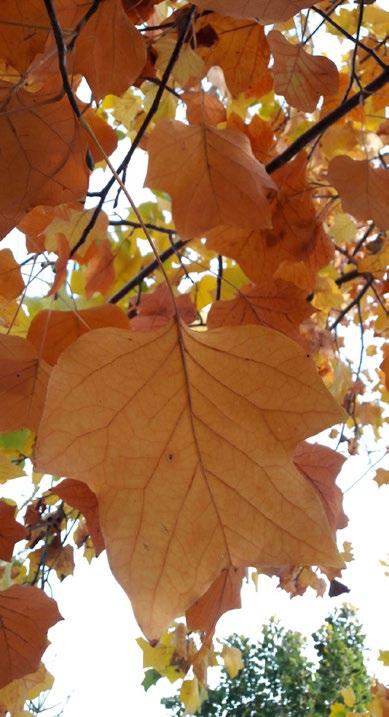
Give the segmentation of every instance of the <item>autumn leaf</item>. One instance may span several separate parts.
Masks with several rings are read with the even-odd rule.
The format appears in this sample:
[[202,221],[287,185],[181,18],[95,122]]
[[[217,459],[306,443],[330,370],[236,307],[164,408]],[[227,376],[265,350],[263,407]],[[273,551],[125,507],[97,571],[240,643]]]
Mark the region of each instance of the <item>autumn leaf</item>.
[[82,513],[85,517],[88,529],[92,539],[97,557],[105,547],[104,538],[101,531],[98,505],[96,497],[86,484],[80,481],[69,479],[65,479],[55,486],[52,492],[68,504]]
[[244,570],[235,568],[230,568],[223,570],[204,595],[198,600],[187,610],[186,615],[187,626],[190,631],[200,630],[208,635],[213,632],[220,617],[226,612],[233,609],[237,609],[241,607],[241,600],[240,596]]
[[[248,23],[244,20],[237,20],[212,13],[199,18],[195,26],[199,45],[198,52],[205,62],[206,70],[216,65],[222,68],[228,88],[233,96],[237,96],[244,91],[266,73],[270,55],[268,43],[262,26],[256,23]],[[213,33],[215,40],[210,46],[201,46],[201,32]]]
[[6,590],[0,592],[0,689],[15,680],[38,670],[41,657],[48,644],[47,635],[48,629],[62,619],[55,601],[40,590],[34,587],[14,585]]
[[333,61],[325,57],[309,55],[301,44],[292,44],[278,30],[272,30],[267,37],[274,59],[272,70],[274,77],[274,89],[277,94],[283,95],[289,104],[304,112],[314,112],[321,95],[327,96],[336,93],[338,85],[338,71]]
[[275,185],[261,164],[254,158],[247,137],[234,130],[220,130],[208,125],[187,126],[175,120],[160,121],[148,140],[149,165],[145,186],[167,190],[171,194],[174,223],[182,238],[193,238],[222,223],[229,223],[247,228],[270,226],[270,212],[268,196],[274,193]]
[[[134,610],[145,634],[157,638],[173,617],[181,614],[203,594],[224,567],[241,567],[259,562],[284,563],[293,559],[298,563],[338,566],[338,558],[318,492],[296,470],[288,455],[298,441],[336,421],[343,415],[319,380],[314,369],[299,347],[280,334],[264,328],[247,326],[201,334],[170,324],[158,332],[130,333],[116,329],[101,329],[84,335],[63,353],[53,373],[46,409],[37,444],[36,468],[84,480],[97,495],[101,523],[113,572],[132,599]],[[235,470],[245,478],[241,485],[236,485]],[[282,494],[273,486],[282,481]],[[114,388],[120,375],[120,391]]]
[[88,173],[85,161],[87,144],[73,111],[66,97],[52,102],[40,97],[39,93],[31,94],[22,89],[12,93],[6,83],[0,82],[0,97],[4,108],[0,121],[0,130],[2,137],[2,152],[0,162],[0,231],[2,237],[19,222],[23,215],[38,204],[54,205],[59,203],[77,201],[84,198],[87,187]]
[[244,663],[242,657],[241,651],[237,648],[229,645],[224,645],[221,653],[224,663],[225,668],[228,674],[231,679],[235,678],[238,674],[244,667]]
[[213,304],[209,313],[207,321],[209,328],[216,328],[220,326],[234,326],[246,324],[257,324],[278,330],[298,342],[303,341],[298,331],[298,327],[312,312],[312,308],[306,300],[306,294],[291,284],[281,281],[270,281],[244,287],[240,290],[235,299],[228,301],[218,301]]
[[9,249],[4,249],[0,251],[0,295],[6,299],[11,300],[17,298],[22,292],[25,285],[21,275],[19,264],[16,261],[12,253]]
[[0,418],[0,431],[13,431],[22,428],[29,428],[36,432],[38,427],[45,399],[48,379],[50,369],[44,361],[40,361],[35,347],[27,340],[17,336],[5,335],[0,335],[0,390],[2,398],[2,412]]
[[84,75],[92,90],[95,97],[101,99],[110,92],[119,96],[137,79],[146,62],[146,44],[140,33],[129,20],[123,8],[121,0],[105,0],[99,6],[96,12],[82,30],[75,46],[75,71]]
[[376,482],[378,486],[387,485],[389,484],[389,470],[385,469],[379,468],[376,472],[374,479]]
[[49,545],[45,545],[29,553],[28,557],[30,565],[29,575],[33,578],[39,574],[40,567],[44,565],[54,570],[57,576],[58,580],[62,582],[68,575],[73,575],[74,569],[74,551],[73,546],[69,545],[63,546],[60,537],[55,535]]
[[15,520],[15,516],[16,506],[1,500],[0,503],[0,559],[9,562],[12,560],[12,556],[14,544],[26,537],[26,532],[24,527]]
[[0,714],[1,710],[13,717],[28,717],[23,710],[26,701],[35,699],[44,691],[50,690],[54,682],[53,676],[48,672],[43,663],[40,663],[38,670],[35,672],[13,681],[0,690]]
[[344,155],[331,159],[328,170],[328,181],[338,191],[342,204],[343,210],[348,212],[356,218],[361,220],[372,219],[377,226],[382,229],[389,229],[389,212],[387,198],[389,191],[389,171],[381,167],[376,168],[367,160],[356,160]]
[[115,326],[119,328],[129,328],[128,318],[119,307],[108,304],[90,308],[71,311],[42,310],[35,315],[30,324],[28,331],[27,338],[35,347],[38,355],[50,365],[54,365],[63,351],[80,336],[88,331],[106,326]]
[[132,330],[146,330],[157,329],[170,321],[174,317],[176,309],[182,321],[188,324],[192,323],[196,316],[196,309],[189,295],[185,294],[176,296],[174,305],[170,289],[166,283],[161,283],[153,292],[142,295],[138,308],[138,315],[130,321]]
[[244,18],[255,18],[264,24],[283,21],[287,20],[304,8],[310,7],[315,3],[304,0],[202,0],[197,0],[196,4],[201,8],[211,10],[215,12],[233,17]]
[[201,91],[199,92],[185,92],[181,97],[186,104],[188,121],[192,124],[200,124],[216,125],[226,120],[226,111],[223,105],[216,96]]

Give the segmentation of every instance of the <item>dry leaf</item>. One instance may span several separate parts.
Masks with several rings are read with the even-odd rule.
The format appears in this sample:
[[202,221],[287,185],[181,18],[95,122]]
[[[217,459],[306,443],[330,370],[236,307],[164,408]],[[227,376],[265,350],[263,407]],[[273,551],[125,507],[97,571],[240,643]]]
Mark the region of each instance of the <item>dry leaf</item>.
[[13,431],[22,428],[29,428],[36,432],[38,427],[44,404],[50,368],[45,362],[38,359],[38,354],[34,346],[27,340],[17,336],[9,335],[0,335],[0,392],[2,399],[2,410],[0,416],[0,431]]
[[254,158],[248,139],[236,130],[220,130],[208,125],[187,126],[175,120],[164,120],[159,122],[148,140],[149,166],[145,186],[163,189],[171,194],[173,216],[176,227],[182,238],[193,238],[220,224],[229,223],[246,228],[270,226],[270,209],[267,197],[275,192],[275,185],[261,164]]
[[41,657],[48,645],[47,632],[49,628],[62,619],[55,601],[37,588],[28,586],[14,585],[6,590],[0,592],[0,689],[15,680],[38,670]]
[[303,45],[290,43],[279,31],[273,30],[267,36],[274,59],[272,70],[274,77],[274,89],[277,94],[284,96],[289,104],[304,112],[313,112],[316,107],[321,96],[335,94],[338,87],[338,70],[333,61],[325,57],[312,55],[306,52]]
[[343,155],[334,158],[330,162],[327,175],[329,183],[335,187],[339,194],[342,204],[343,210],[353,215],[356,219],[365,220],[372,219],[377,226],[382,229],[389,229],[389,205],[388,201],[389,191],[389,169],[376,168],[367,160],[355,160],[347,156]]
[[241,606],[241,597],[240,597],[242,582],[245,572],[242,568],[233,568],[224,569],[203,596],[192,605],[186,613],[186,620],[189,631],[199,630],[209,635],[213,632],[220,617],[226,612],[233,609],[239,609]]
[[105,548],[104,538],[101,531],[98,505],[95,494],[91,491],[85,483],[77,480],[66,479],[54,487],[52,492],[73,508],[77,509],[84,515],[87,525],[88,530],[92,539],[97,557]]
[[315,4],[307,0],[196,0],[196,5],[201,8],[218,12],[222,15],[241,18],[255,18],[264,24],[269,24],[275,22],[286,21],[301,10],[310,7]]
[[198,92],[186,92],[181,95],[181,99],[186,103],[188,121],[192,124],[200,124],[216,125],[226,120],[226,109],[217,97],[203,91]]
[[210,328],[216,328],[220,326],[234,326],[246,324],[258,324],[278,330],[298,342],[304,342],[298,331],[299,325],[312,314],[313,309],[307,301],[305,293],[293,285],[282,281],[269,281],[254,285],[250,285],[242,288],[237,294],[236,298],[229,301],[218,301],[213,304],[209,313],[207,323]]
[[26,536],[26,529],[19,523],[15,519],[16,506],[1,500],[0,503],[0,560],[10,562],[12,559],[12,555],[15,543],[25,538]]
[[193,322],[196,316],[196,309],[191,298],[188,294],[179,295],[175,297],[175,305],[173,302],[170,289],[165,282],[159,285],[152,293],[143,294],[140,302],[138,306],[138,316],[131,320],[131,328],[134,330],[146,330],[157,329],[170,321],[174,316],[176,311],[183,322],[189,324]]
[[28,330],[27,339],[35,346],[37,354],[49,364],[54,366],[63,350],[80,336],[88,331],[106,326],[115,326],[119,328],[129,328],[129,320],[122,310],[116,306],[108,304],[76,311],[57,311],[43,310],[37,313],[32,320]]
[[96,494],[109,560],[114,574],[132,599],[134,610],[145,634],[156,639],[173,617],[181,614],[203,594],[222,569],[259,563],[280,564],[287,562],[336,566],[340,563],[318,492],[296,470],[289,455],[298,441],[343,418],[343,414],[321,382],[301,348],[281,334],[261,327],[248,326],[198,333],[172,323],[157,332],[131,333],[117,329],[99,329],[82,336],[63,353],[53,373],[36,453],[37,469],[84,480]]
[[0,250],[0,295],[7,300],[11,300],[17,298],[22,292],[25,285],[21,275],[19,264],[16,262],[12,253],[9,249]]

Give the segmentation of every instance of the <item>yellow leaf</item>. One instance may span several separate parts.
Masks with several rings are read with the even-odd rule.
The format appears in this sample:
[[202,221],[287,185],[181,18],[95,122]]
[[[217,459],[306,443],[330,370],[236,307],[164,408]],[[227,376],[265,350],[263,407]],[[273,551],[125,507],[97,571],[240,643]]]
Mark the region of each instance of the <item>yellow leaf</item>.
[[344,704],[348,707],[352,708],[355,704],[356,700],[356,697],[354,691],[351,687],[345,687],[340,690],[340,693],[344,701]]
[[46,669],[42,662],[38,669],[39,670],[24,677],[13,681],[0,690],[0,713],[5,712],[9,713],[10,717],[24,717],[25,713],[23,709],[25,701],[35,699],[44,691],[50,690],[54,682],[54,678]]
[[389,650],[380,650],[379,653],[379,658],[378,658],[385,666],[389,666]]
[[237,648],[228,645],[224,645],[221,655],[223,659],[225,668],[230,678],[235,678],[238,674],[244,667],[244,663],[242,659],[241,651]]
[[11,461],[6,455],[0,453],[0,484],[5,483],[11,479],[20,477],[26,475],[22,467],[16,463]]
[[181,687],[180,692],[180,700],[184,706],[187,714],[195,714],[199,710],[201,706],[201,702],[199,686],[198,681],[196,677],[191,680],[184,680]]

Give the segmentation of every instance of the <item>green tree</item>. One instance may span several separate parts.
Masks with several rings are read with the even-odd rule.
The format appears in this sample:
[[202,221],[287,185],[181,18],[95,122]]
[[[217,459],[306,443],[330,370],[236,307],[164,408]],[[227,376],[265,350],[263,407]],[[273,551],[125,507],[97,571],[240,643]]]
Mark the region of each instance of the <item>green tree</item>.
[[[308,640],[299,633],[284,628],[274,617],[263,627],[260,639],[254,643],[244,636],[233,635],[226,640],[227,644],[240,649],[245,667],[234,679],[230,678],[225,670],[221,671],[220,681],[216,688],[209,690],[207,700],[203,702],[199,715],[206,717],[323,717],[328,715],[330,706],[336,700],[342,701],[341,690],[346,687],[352,687],[356,697],[355,710],[363,710],[369,702],[371,681],[364,662],[365,638],[354,610],[348,606],[343,606],[328,617],[318,631]],[[184,714],[184,710],[177,697],[163,699],[162,702],[172,715],[178,717]],[[313,650],[312,661],[308,656],[310,645]]]

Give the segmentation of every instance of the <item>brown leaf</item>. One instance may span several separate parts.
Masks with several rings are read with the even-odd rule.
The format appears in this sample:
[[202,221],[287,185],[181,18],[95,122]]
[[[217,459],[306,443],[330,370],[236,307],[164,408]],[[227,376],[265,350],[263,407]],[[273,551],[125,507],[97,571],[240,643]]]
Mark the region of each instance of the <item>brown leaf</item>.
[[0,161],[0,235],[3,236],[19,222],[23,215],[38,204],[54,205],[63,202],[79,201],[84,198],[87,189],[88,173],[85,161],[87,146],[86,138],[81,132],[78,121],[66,97],[55,101],[50,101],[43,95],[29,93],[22,89],[10,92],[9,85],[0,81],[0,99],[3,105],[3,111],[0,118],[0,133],[2,137],[2,149]]
[[222,68],[227,85],[232,95],[236,97],[252,85],[267,72],[267,67],[270,56],[270,51],[262,26],[256,23],[248,23],[244,20],[237,20],[213,13],[202,17],[196,23],[195,29],[198,34],[210,27],[215,36],[215,41],[209,47],[203,46],[198,47],[198,53],[206,63],[206,70],[216,65]]
[[307,0],[196,0],[196,4],[201,8],[211,10],[218,12],[222,15],[241,18],[254,18],[265,24],[286,21],[301,10],[313,6],[314,2]]
[[274,89],[277,94],[284,96],[289,104],[304,112],[314,112],[321,95],[325,96],[335,94],[338,88],[338,69],[332,60],[322,56],[313,56],[306,52],[303,45],[290,43],[279,31],[272,30],[267,37],[274,59],[272,70],[274,77]]
[[270,209],[267,197],[274,192],[275,186],[262,165],[254,158],[248,139],[236,130],[220,130],[208,125],[187,126],[175,120],[163,120],[158,123],[148,140],[149,164],[145,185],[149,187],[163,189],[171,194],[173,216],[176,227],[182,238],[193,238],[220,224],[229,223],[247,228],[270,226]]
[[38,670],[41,657],[48,645],[47,632],[49,628],[62,619],[55,601],[47,596],[44,592],[34,587],[14,585],[6,590],[0,592],[0,689],[15,680]]
[[2,399],[2,410],[0,416],[0,431],[12,431],[24,428],[28,428],[36,432],[39,424],[45,399],[50,368],[44,361],[39,361],[35,347],[27,340],[17,336],[9,335],[0,335],[0,391]]
[[131,322],[131,328],[135,330],[148,330],[160,328],[167,323],[175,314],[175,309],[183,322],[189,324],[193,322],[196,316],[196,309],[191,298],[188,294],[182,294],[175,297],[176,310],[173,303],[170,290],[166,283],[162,283],[151,293],[143,294],[138,307],[138,315]]
[[0,502],[0,559],[9,562],[12,560],[13,549],[16,542],[25,538],[26,534],[25,528],[15,520],[15,516],[16,506],[9,504],[2,499]]
[[69,545],[63,546],[59,536],[54,536],[49,545],[44,545],[36,550],[29,553],[28,557],[30,564],[30,575],[35,576],[40,569],[40,566],[44,565],[54,570],[57,576],[58,580],[62,582],[67,576],[72,575],[74,571],[74,553],[73,546]]
[[241,587],[245,572],[242,568],[232,568],[221,571],[219,576],[212,584],[206,593],[189,608],[186,613],[186,619],[188,630],[193,631],[197,630],[204,632],[208,635],[213,632],[220,617],[226,612],[233,609],[239,609],[241,606]]
[[100,293],[104,296],[108,294],[115,280],[114,261],[114,255],[112,251],[111,245],[108,239],[104,239],[96,245],[96,251],[88,262],[85,277],[86,278],[85,291],[87,298],[91,298],[94,293]]
[[47,15],[41,0],[3,0],[0,4],[0,57],[22,74],[27,69],[36,55],[43,51],[48,33]]
[[348,523],[348,517],[343,513],[342,502],[342,492],[336,484],[335,480],[345,461],[345,457],[326,446],[318,444],[311,444],[307,442],[303,442],[297,446],[293,455],[293,459],[295,464],[298,468],[307,478],[313,482],[321,497],[330,524],[334,532],[339,529],[345,528]]
[[187,109],[187,115],[188,121],[192,124],[202,124],[215,125],[226,120],[226,109],[217,97],[205,92],[201,91],[199,92],[186,92],[182,94],[180,98],[186,103]]
[[304,342],[298,331],[298,325],[312,314],[313,309],[306,299],[306,293],[291,284],[281,281],[269,281],[254,285],[250,285],[242,288],[235,299],[227,301],[218,301],[213,304],[209,313],[207,323],[210,329],[222,326],[234,326],[246,324],[257,324],[278,330],[298,342]]
[[90,535],[92,539],[96,554],[99,555],[105,548],[104,538],[101,531],[100,525],[98,504],[95,495],[86,484],[80,481],[72,479],[65,479],[51,490],[52,492],[72,507],[77,509],[84,515]]
[[147,57],[145,40],[128,18],[123,8],[122,0],[106,0],[100,3],[98,9],[85,25],[78,38],[75,47],[75,58],[74,71],[84,75],[96,99],[101,99],[109,93],[120,96],[139,76],[146,62]]
[[327,175],[329,183],[335,187],[339,194],[342,202],[343,210],[350,213],[356,218],[362,220],[372,219],[377,226],[382,229],[389,229],[389,205],[388,201],[389,191],[389,170],[380,167],[376,168],[367,160],[356,160],[344,155],[333,158],[330,162]]
[[28,331],[27,338],[35,347],[38,355],[50,365],[54,365],[63,351],[80,336],[88,331],[106,326],[115,326],[119,328],[129,328],[129,320],[123,311],[119,307],[109,304],[76,311],[58,311],[42,310],[35,315],[30,324]]
[[4,249],[0,251],[0,295],[6,299],[11,300],[17,298],[22,292],[25,285],[21,273],[19,265],[15,260],[12,252],[8,249]]
[[296,564],[319,564],[337,567],[340,562],[318,491],[294,467],[290,454],[298,441],[343,418],[343,414],[319,379],[315,368],[297,345],[279,333],[260,327],[247,326],[201,333],[172,323],[155,332],[128,332],[118,329],[100,329],[83,335],[63,353],[53,371],[45,413],[36,448],[36,469],[85,481],[96,494],[111,569],[131,598],[140,625],[150,639],[157,638],[173,617],[181,614],[200,597],[225,567],[245,567],[259,562],[277,565],[293,560]]

